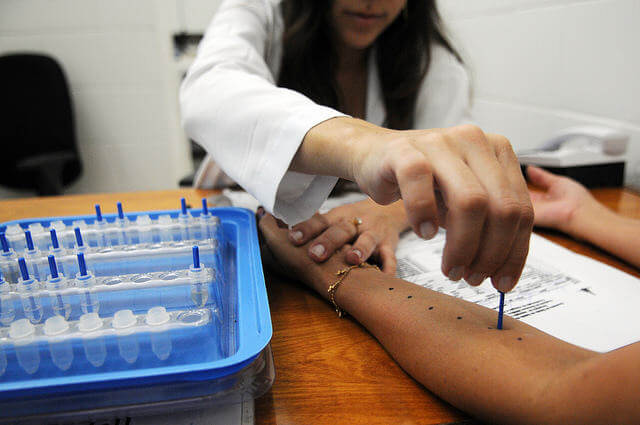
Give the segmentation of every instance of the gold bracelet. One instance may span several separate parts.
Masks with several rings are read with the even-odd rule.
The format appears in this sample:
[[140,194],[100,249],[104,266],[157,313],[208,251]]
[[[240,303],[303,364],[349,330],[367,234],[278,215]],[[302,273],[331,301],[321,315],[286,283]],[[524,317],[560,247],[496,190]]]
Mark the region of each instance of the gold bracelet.
[[339,286],[349,273],[349,272],[355,268],[375,268],[376,270],[380,270],[378,266],[369,264],[365,262],[358,265],[353,265],[340,270],[335,274],[338,276],[338,280],[336,282],[329,286],[328,291],[329,299],[333,305],[337,314],[340,319],[346,314],[343,309],[338,306],[335,300],[335,294]]

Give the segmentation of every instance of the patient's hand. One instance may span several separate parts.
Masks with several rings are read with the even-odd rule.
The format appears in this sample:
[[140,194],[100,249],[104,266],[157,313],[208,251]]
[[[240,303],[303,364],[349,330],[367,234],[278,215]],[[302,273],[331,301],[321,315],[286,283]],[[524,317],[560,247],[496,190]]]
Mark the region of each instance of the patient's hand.
[[309,244],[298,246],[292,245],[288,239],[289,230],[279,226],[275,218],[268,213],[259,218],[259,227],[269,252],[277,263],[278,268],[289,276],[296,279],[313,288],[326,298],[328,287],[334,277],[335,272],[347,266],[345,259],[346,254],[350,249],[350,245],[345,245],[338,250],[338,255],[333,256],[323,263],[318,263],[312,260],[307,254]]
[[572,179],[555,175],[535,166],[528,166],[527,172],[530,182],[541,190],[534,190],[530,192],[534,210],[534,225],[553,228],[572,234],[572,222],[577,212],[587,210],[598,206],[597,202],[592,196],[587,189]]
[[[339,250],[349,264],[354,265],[367,261],[371,256],[379,259],[382,264],[384,272],[394,275],[396,268],[395,250],[401,232],[409,229],[409,225],[404,208],[401,201],[385,206],[379,205],[369,199],[363,201],[335,208],[326,214],[315,214],[311,219],[293,226],[289,234],[289,241],[298,246],[307,245],[309,258],[321,264]],[[343,249],[345,245],[353,242],[353,247],[347,250]],[[363,222],[357,226],[354,220],[357,217]]]

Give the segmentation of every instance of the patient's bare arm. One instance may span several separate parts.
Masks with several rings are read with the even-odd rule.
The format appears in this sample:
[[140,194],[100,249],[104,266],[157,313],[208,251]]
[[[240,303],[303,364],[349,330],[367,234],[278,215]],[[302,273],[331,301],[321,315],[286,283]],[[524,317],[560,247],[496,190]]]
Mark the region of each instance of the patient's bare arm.
[[[640,345],[636,344],[605,354],[594,353],[561,341],[511,318],[506,318],[503,331],[494,329],[497,315],[495,311],[429,290],[369,268],[357,268],[352,270],[336,291],[336,302],[371,332],[406,372],[433,392],[457,407],[485,420],[504,423],[640,423],[640,392],[637,385],[640,380]],[[347,266],[342,255],[336,255],[321,265],[310,260],[304,247],[294,247],[287,240],[287,230],[279,229],[271,215],[261,219],[260,227],[275,258],[326,299],[328,286],[336,280],[335,272]]]

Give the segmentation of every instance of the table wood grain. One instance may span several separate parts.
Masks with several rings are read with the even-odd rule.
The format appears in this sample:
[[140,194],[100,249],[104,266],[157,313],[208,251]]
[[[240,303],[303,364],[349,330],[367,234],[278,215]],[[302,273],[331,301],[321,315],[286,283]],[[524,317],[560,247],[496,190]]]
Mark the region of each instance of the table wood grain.
[[[274,332],[272,346],[276,369],[276,380],[271,390],[256,401],[255,412],[257,425],[310,424],[417,424],[470,423],[468,416],[439,399],[405,373],[368,332],[350,318],[338,320],[329,305],[306,288],[294,282],[287,281],[267,273],[266,278]],[[126,211],[178,209],[180,197],[185,197],[190,205],[198,206],[201,198],[214,192],[189,189],[166,191],[75,195],[59,197],[33,198],[0,201],[0,222],[29,217],[92,214],[94,203],[100,203],[105,213],[116,211],[115,202],[122,201]],[[639,270],[592,246],[553,231],[537,229],[538,233],[580,254],[586,255],[640,277]],[[610,208],[626,216],[640,219],[640,195],[627,189],[598,189],[591,191],[596,198]]]

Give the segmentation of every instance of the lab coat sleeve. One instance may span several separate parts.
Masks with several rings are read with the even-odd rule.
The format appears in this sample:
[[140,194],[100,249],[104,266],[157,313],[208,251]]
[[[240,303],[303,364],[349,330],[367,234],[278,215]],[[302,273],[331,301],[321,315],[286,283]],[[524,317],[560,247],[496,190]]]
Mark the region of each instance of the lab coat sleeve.
[[469,76],[464,66],[447,50],[441,46],[435,44],[432,48],[432,56],[429,70],[422,85],[417,99],[415,117],[415,129],[440,128],[472,123],[471,106],[471,96]]
[[319,105],[297,92],[275,86],[275,78],[265,60],[279,46],[272,46],[276,8],[269,0],[234,1],[228,0],[221,5],[199,46],[198,53],[181,87],[180,98],[184,127],[189,137],[203,146],[227,174],[262,203],[266,209],[290,225],[307,219],[313,215],[328,196],[337,179],[329,176],[315,176],[288,171],[291,162],[308,130],[327,119],[345,115],[335,110]]

